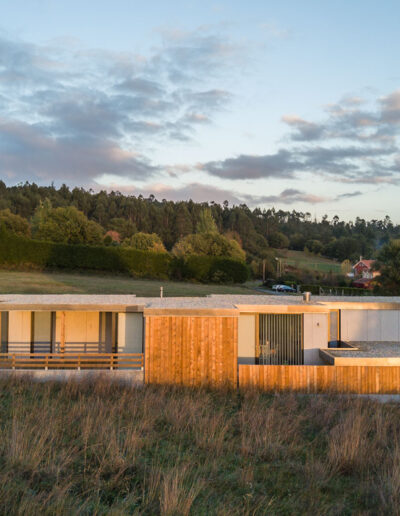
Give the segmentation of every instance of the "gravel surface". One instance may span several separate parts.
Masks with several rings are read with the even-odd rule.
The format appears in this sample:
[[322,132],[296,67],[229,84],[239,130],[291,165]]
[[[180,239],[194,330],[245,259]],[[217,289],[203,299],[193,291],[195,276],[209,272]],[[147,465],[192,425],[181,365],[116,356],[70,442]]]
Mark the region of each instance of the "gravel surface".
[[400,342],[367,342],[353,341],[349,343],[359,349],[357,350],[352,350],[351,348],[340,350],[335,350],[331,348],[328,350],[330,354],[336,357],[372,357],[370,358],[379,357],[400,357]]

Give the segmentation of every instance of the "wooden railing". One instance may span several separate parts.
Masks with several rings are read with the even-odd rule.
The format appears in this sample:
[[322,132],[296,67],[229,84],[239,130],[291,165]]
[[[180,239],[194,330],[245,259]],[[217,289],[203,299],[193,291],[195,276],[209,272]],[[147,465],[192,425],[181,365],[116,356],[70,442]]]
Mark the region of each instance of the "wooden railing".
[[138,369],[143,368],[144,363],[143,354],[121,353],[87,353],[83,354],[71,353],[50,353],[46,354],[40,353],[0,353],[0,369],[98,369]]
[[316,366],[312,365],[288,366],[274,365],[270,366],[256,365],[239,365],[239,385],[241,389],[251,387],[267,391],[295,391],[308,393],[325,392],[353,393],[364,394],[400,394],[400,366]]

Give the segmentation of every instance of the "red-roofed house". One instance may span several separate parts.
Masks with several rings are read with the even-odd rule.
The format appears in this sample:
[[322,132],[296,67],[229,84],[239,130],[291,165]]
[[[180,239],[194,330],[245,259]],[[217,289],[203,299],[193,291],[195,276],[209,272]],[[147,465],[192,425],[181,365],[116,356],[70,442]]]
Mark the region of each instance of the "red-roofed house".
[[360,256],[360,260],[353,266],[353,269],[355,277],[357,277],[371,279],[377,276],[379,276],[379,271],[374,271],[373,269],[373,265],[375,262],[375,260],[366,260],[361,258]]

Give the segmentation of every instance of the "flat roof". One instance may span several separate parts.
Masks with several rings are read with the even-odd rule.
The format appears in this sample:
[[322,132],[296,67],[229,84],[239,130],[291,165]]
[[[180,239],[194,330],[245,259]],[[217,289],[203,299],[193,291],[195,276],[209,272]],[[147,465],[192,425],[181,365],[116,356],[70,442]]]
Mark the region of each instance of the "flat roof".
[[133,295],[89,295],[71,294],[47,295],[2,294],[0,298],[0,310],[80,310],[138,312],[153,312],[177,310],[177,312],[216,310],[228,313],[239,312],[275,311],[281,307],[284,311],[291,307],[296,312],[309,311],[325,311],[330,308],[355,309],[393,309],[400,310],[400,297],[385,297],[369,296],[351,297],[329,296],[312,296],[309,303],[304,302],[300,295],[212,295],[205,297],[137,297]]

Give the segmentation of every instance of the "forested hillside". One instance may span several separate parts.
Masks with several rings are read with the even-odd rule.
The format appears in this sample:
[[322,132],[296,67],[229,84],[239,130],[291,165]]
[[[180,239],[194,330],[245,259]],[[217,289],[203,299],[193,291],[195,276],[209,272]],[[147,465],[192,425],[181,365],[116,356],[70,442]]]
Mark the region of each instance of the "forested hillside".
[[336,216],[330,219],[326,215],[319,221],[313,220],[310,213],[276,210],[272,207],[268,209],[251,209],[245,205],[231,206],[226,202],[221,205],[213,203],[177,202],[158,200],[153,196],[147,198],[124,195],[118,192],[95,192],[79,188],[71,189],[64,185],[58,189],[53,186],[43,187],[28,183],[8,187],[0,180],[0,210],[8,210],[29,222],[29,227],[21,228],[21,232],[27,235],[40,206],[46,203],[53,208],[72,206],[83,213],[91,223],[76,243],[100,243],[108,231],[108,241],[126,242],[139,232],[158,235],[161,241],[156,244],[170,250],[184,237],[195,233],[205,209],[209,207],[219,233],[239,242],[245,251],[248,263],[257,262],[264,258],[271,258],[271,248],[287,248],[295,250],[305,250],[341,261],[345,259],[355,260],[359,255],[370,258],[374,256],[383,243],[400,236],[400,226],[392,223],[389,217],[379,220],[366,221],[358,218],[353,222],[343,222]]

